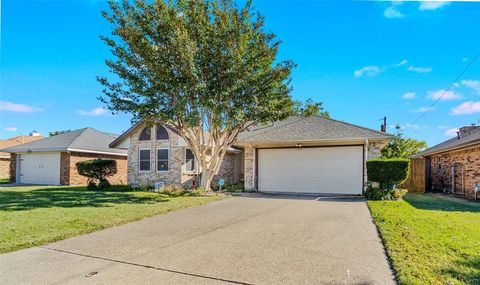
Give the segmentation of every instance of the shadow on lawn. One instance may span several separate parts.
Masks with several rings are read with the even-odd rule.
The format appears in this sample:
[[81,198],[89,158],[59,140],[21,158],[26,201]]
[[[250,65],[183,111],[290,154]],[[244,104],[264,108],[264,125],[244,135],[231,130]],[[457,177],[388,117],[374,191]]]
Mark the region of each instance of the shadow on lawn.
[[455,268],[451,268],[442,270],[442,274],[445,274],[457,280],[461,281],[466,284],[480,284],[480,258],[472,258],[470,259],[464,259],[460,261],[457,261],[457,265],[464,270],[461,271]]
[[480,203],[474,202],[446,196],[439,194],[409,194],[403,198],[404,200],[414,207],[418,209],[431,210],[444,211],[467,212],[480,213]]
[[18,211],[38,208],[61,207],[67,208],[74,207],[107,207],[111,204],[136,204],[155,203],[167,201],[166,197],[158,195],[147,197],[140,197],[131,192],[121,192],[91,191],[85,190],[85,187],[69,187],[67,188],[47,188],[28,191],[4,191],[0,192],[0,211]]

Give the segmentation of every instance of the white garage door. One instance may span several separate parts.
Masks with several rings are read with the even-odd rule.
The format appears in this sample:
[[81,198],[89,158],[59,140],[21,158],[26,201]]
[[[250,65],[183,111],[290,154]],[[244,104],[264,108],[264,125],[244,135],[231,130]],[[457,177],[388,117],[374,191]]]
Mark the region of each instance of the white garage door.
[[284,149],[258,149],[258,183],[259,191],[268,192],[318,193],[355,194],[362,194],[363,174],[363,146],[349,146],[345,147],[292,148]]
[[60,185],[60,156],[59,152],[54,154],[20,154],[20,183],[33,184],[37,184]]

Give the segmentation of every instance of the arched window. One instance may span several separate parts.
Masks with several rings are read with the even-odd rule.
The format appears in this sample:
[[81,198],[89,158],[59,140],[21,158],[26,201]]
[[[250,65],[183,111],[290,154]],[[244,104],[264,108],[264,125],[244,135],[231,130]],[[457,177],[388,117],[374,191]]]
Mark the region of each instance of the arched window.
[[169,138],[168,132],[167,132],[166,128],[160,125],[159,124],[156,128],[156,139],[159,140],[168,140]]
[[145,127],[141,132],[139,138],[140,141],[149,141],[151,138],[151,128],[149,127]]

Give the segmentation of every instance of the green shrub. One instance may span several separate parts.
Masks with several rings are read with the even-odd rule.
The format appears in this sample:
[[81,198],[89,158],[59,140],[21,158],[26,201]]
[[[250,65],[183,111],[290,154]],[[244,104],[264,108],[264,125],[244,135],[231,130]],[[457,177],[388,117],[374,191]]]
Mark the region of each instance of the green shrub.
[[96,159],[92,160],[88,160],[79,162],[76,163],[77,170],[80,175],[84,176],[89,178],[89,183],[98,180],[100,189],[106,189],[110,185],[106,179],[108,177],[112,176],[117,173],[117,164],[115,160],[103,159]]
[[191,194],[193,196],[205,196],[207,192],[203,187],[197,187],[197,188],[189,190],[189,194]]
[[236,184],[231,184],[224,186],[225,187],[221,189],[227,192],[243,192],[244,190],[244,185],[240,183],[234,183]]
[[104,179],[102,180],[100,180],[100,181],[97,187],[98,187],[99,190],[105,190],[111,187],[111,185],[108,180]]
[[377,187],[373,186],[372,183],[368,183],[364,195],[366,199],[371,200],[399,200],[403,198],[406,194],[408,192],[406,189],[402,189],[398,188],[396,189],[387,189],[389,188],[384,189]]
[[392,189],[396,185],[400,184],[406,181],[409,171],[409,160],[405,159],[378,159],[367,161],[367,166],[368,182],[376,182],[380,183],[380,188],[383,189],[388,188]]
[[90,180],[90,178],[87,184],[87,190],[97,190],[97,186],[94,180]]

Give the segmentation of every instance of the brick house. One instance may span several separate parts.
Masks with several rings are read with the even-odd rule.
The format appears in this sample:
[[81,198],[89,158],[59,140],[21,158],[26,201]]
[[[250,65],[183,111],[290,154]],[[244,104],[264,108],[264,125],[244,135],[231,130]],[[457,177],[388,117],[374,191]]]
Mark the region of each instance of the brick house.
[[459,129],[457,136],[418,153],[412,157],[412,160],[421,160],[425,170],[418,173],[425,176],[424,182],[426,191],[453,193],[464,196],[467,198],[475,198],[474,183],[480,183],[480,126],[466,126]]
[[[23,135],[10,138],[2,140],[0,140],[0,149],[6,148],[25,143],[38,140],[43,138],[41,135],[35,132],[31,132],[29,136],[23,136]],[[0,179],[10,179],[10,165],[11,157],[10,153],[0,152]]]
[[[243,183],[245,189],[266,192],[273,192],[362,194],[366,173],[365,160],[379,157],[381,148],[388,144],[392,137],[384,133],[340,121],[318,117],[306,117],[292,116],[285,120],[252,127],[240,134],[237,140],[228,151],[216,177],[225,179],[226,183]],[[162,182],[166,184],[182,184],[186,186],[197,184],[201,173],[194,156],[183,139],[173,127],[163,124],[150,127],[141,122],[134,125],[110,144],[111,148],[118,148],[128,152],[128,184],[133,185],[152,185],[156,182]]]
[[14,182],[21,184],[69,185],[87,185],[87,178],[78,174],[76,167],[76,163],[80,161],[95,159],[114,159],[117,163],[117,174],[107,179],[113,184],[127,184],[127,152],[120,149],[110,149],[109,144],[118,136],[101,132],[92,128],[83,128],[35,141],[7,148],[2,150],[11,154],[10,174]]

